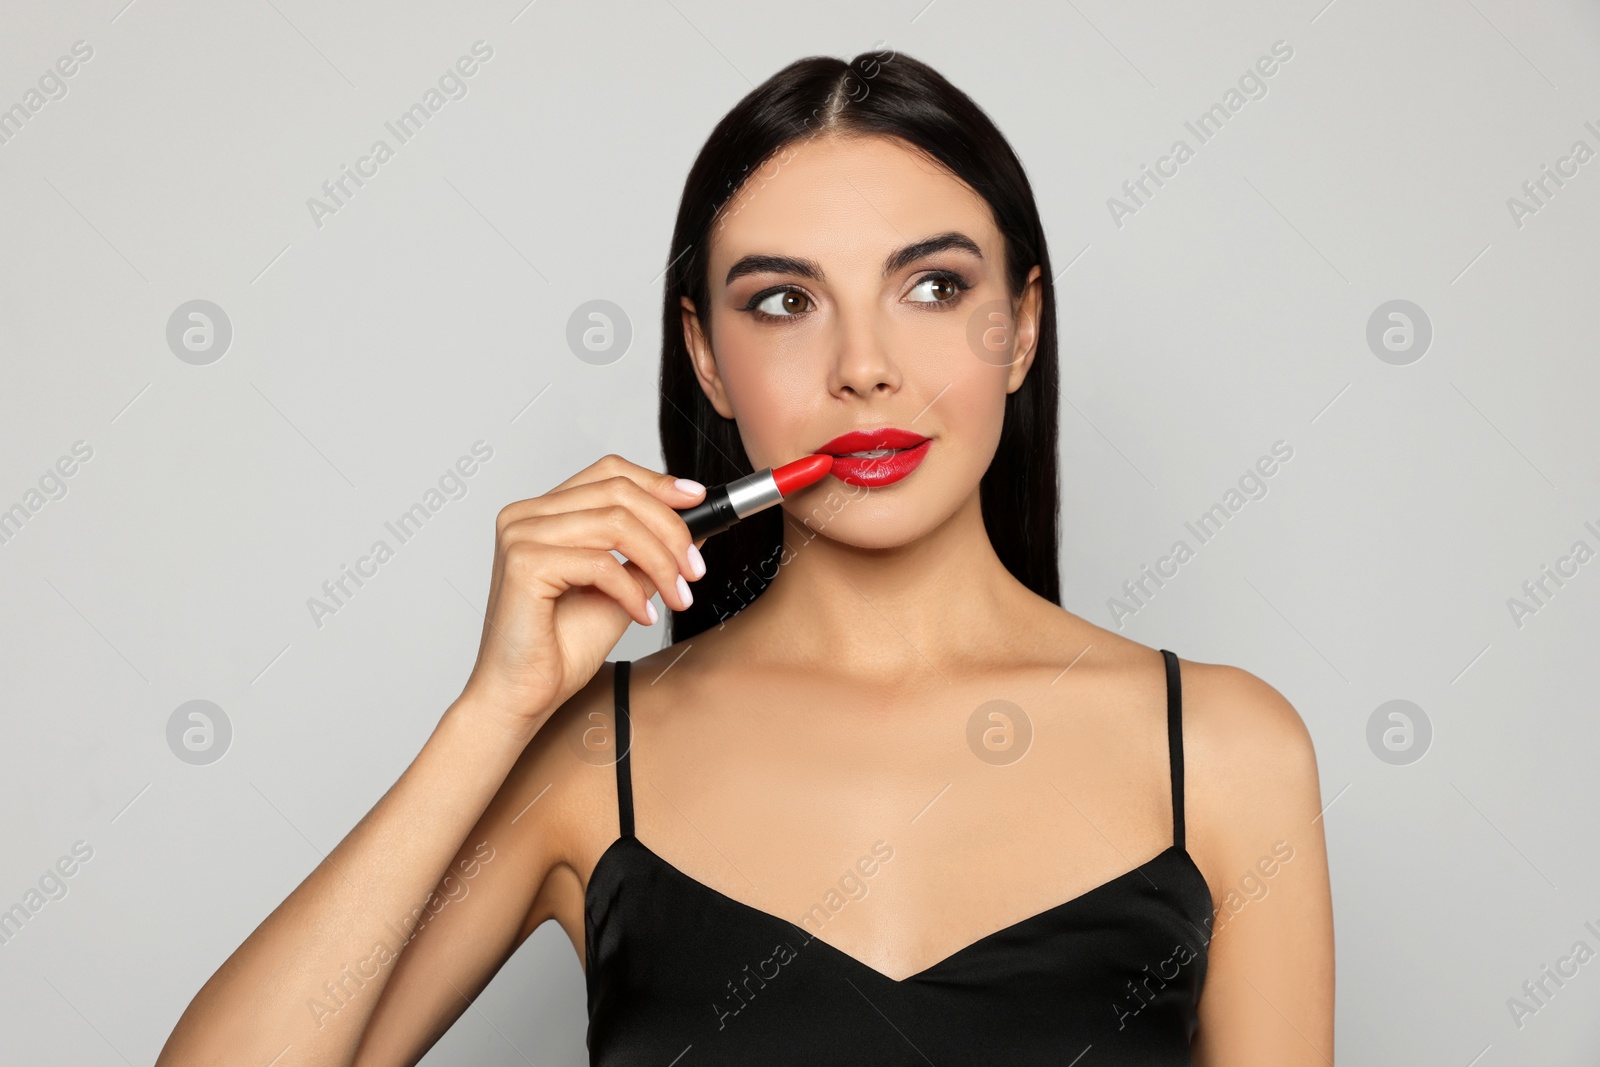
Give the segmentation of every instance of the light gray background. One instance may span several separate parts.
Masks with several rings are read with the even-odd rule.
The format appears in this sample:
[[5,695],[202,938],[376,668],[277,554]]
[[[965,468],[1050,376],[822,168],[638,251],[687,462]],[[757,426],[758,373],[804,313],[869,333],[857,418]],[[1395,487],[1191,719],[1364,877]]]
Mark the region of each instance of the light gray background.
[[[13,105],[80,39],[94,54],[0,151],[0,509],[16,504],[81,439],[94,454],[1,550],[0,909],[14,905],[80,839],[94,855],[0,952],[0,1057],[10,1064],[150,1063],[197,987],[393,783],[463,683],[475,650],[497,509],[546,489],[609,450],[655,467],[659,282],[682,178],[711,127],[750,87],[798,56],[892,48],[932,63],[992,114],[1029,169],[1060,273],[1065,601],[1070,611],[1115,626],[1106,604],[1281,439],[1294,455],[1123,629],[1133,639],[1256,672],[1295,703],[1317,742],[1336,910],[1339,1060],[1354,1064],[1591,1064],[1600,1044],[1600,962],[1590,962],[1519,1030],[1506,1000],[1600,925],[1594,663],[1600,562],[1590,562],[1520,627],[1506,602],[1579,539],[1600,548],[1594,320],[1600,160],[1589,162],[1519,227],[1506,201],[1581,140],[1600,151],[1596,5],[1486,0],[1304,2],[756,5],[683,0],[327,5],[295,0],[4,3],[0,107]],[[533,936],[425,1062],[499,1065],[584,1063],[584,987],[572,947],[552,923]],[[320,629],[306,603],[481,438],[494,457]],[[494,55],[338,213],[315,226],[305,201],[358,156],[480,38]],[[1136,215],[1114,224],[1106,200],[1159,156],[1278,39],[1294,56]],[[608,366],[578,360],[564,341],[571,312],[592,299],[613,300],[632,319],[632,347]],[[204,367],[180,361],[165,341],[168,316],[193,298],[216,302],[234,329],[226,355]],[[168,749],[168,717],[195,698],[224,708],[234,733],[223,760],[193,767]],[[1368,717],[1389,699],[1415,701],[1434,728],[1424,759],[1391,766],[1368,747]],[[1367,346],[1368,317],[1394,298],[1419,304],[1435,334],[1422,359],[1391,366]],[[661,634],[634,629],[613,658],[658,648]]]

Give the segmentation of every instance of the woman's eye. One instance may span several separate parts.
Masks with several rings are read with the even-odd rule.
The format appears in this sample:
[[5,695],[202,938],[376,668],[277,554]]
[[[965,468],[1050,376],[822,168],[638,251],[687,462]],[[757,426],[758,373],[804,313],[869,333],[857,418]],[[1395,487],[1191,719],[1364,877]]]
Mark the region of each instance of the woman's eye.
[[910,296],[911,302],[944,303],[953,303],[966,287],[959,279],[952,275],[936,274],[924,278],[913,287]]
[[809,298],[799,290],[789,289],[771,293],[754,305],[755,309],[765,314],[777,317],[789,317],[800,313],[808,309]]

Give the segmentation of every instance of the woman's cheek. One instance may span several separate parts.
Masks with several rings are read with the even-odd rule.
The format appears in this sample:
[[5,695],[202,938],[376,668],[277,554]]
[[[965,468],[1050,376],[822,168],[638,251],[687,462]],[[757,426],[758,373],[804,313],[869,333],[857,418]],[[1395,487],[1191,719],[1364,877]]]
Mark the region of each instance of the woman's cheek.
[[[1006,395],[1004,373],[996,374],[996,368],[974,362],[958,374],[935,406],[938,422],[949,436],[964,449],[971,449],[974,454],[988,455],[998,442],[1003,424]],[[936,395],[940,389],[936,388],[929,395]]]
[[769,366],[756,373],[749,373],[750,368],[731,360],[721,371],[747,455],[755,469],[787,462],[799,457],[787,454],[798,448],[811,447],[820,442],[812,440],[819,428],[812,414],[818,403],[818,396],[826,392],[826,383],[818,383],[791,367]]

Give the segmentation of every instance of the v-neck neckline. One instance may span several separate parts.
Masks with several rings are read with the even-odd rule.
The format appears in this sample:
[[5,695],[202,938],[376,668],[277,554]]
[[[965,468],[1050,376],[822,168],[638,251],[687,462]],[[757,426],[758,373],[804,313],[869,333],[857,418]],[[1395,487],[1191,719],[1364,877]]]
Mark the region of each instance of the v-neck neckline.
[[[923,968],[901,978],[895,978],[811,933],[792,921],[730,896],[687,873],[657,853],[635,835],[617,837],[604,851],[593,868],[585,894],[585,925],[589,923],[593,903],[591,894],[603,866],[617,855],[624,846],[634,848],[660,867],[690,886],[741,912],[784,927],[805,938],[804,944],[819,943],[826,954],[891,985],[905,986],[931,977],[957,960],[974,954],[986,946],[1069,910],[1076,905],[1138,875],[1143,875],[1158,892],[1161,888],[1145,870],[1175,853],[1205,885],[1204,876],[1187,850],[1174,842],[1145,861],[1070,898],[992,931],[958,948]],[[585,959],[586,972],[593,967],[593,960]]]

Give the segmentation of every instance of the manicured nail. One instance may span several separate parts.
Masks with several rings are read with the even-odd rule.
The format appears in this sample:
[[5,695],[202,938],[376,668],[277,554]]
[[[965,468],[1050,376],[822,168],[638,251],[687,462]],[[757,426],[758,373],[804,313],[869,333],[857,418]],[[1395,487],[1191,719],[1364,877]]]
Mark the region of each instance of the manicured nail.
[[647,600],[646,605],[647,615],[650,621],[652,626],[659,621],[659,613],[652,600]]
[[674,486],[679,491],[687,495],[697,495],[701,494],[705,491],[705,487],[699,482],[692,480],[680,478],[674,479]]
[[680,573],[677,577],[677,588],[681,599],[686,607],[692,604],[693,600],[687,581]]
[[693,579],[698,579],[704,576],[707,569],[701,553],[697,547],[691,543],[687,550],[687,554],[690,564]]

